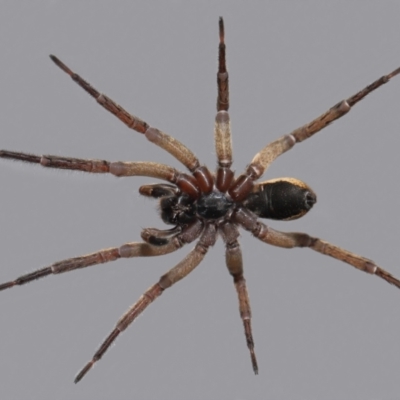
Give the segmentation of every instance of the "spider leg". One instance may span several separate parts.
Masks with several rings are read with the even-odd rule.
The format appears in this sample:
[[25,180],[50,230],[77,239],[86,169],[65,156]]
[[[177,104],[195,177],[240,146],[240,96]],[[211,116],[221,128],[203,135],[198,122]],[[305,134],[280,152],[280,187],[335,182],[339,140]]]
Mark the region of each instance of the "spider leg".
[[225,110],[226,112],[229,108],[229,77],[228,72],[226,66],[226,58],[225,49],[226,51],[225,39],[224,22],[222,16],[219,19],[219,38],[220,40],[218,52],[218,64],[217,83],[218,87],[217,108],[218,111]]
[[380,267],[373,261],[327,242],[304,233],[292,232],[281,232],[268,227],[263,223],[252,213],[242,208],[237,210],[234,217],[234,221],[239,224],[245,229],[251,232],[257,238],[266,243],[276,246],[286,248],[303,247],[307,247],[322,254],[327,255],[336,259],[344,262],[362,271],[376,275],[399,288],[400,288],[400,281],[385,270]]
[[228,111],[229,107],[229,78],[226,66],[226,60],[224,36],[224,26],[223,19],[219,18],[219,36],[220,36],[217,79],[218,94],[217,99],[217,114],[215,119],[214,136],[218,165],[217,171],[216,186],[218,190],[224,193],[228,190],[232,181],[234,174],[230,167],[232,163],[232,145],[231,136],[230,119]]
[[304,141],[350,111],[353,106],[360,101],[367,95],[389,81],[392,78],[400,73],[400,68],[397,69],[388,74],[383,76],[372,83],[352,96],[338,103],[312,121],[292,131],[289,135],[285,135],[264,147],[260,152],[256,154],[244,173],[238,177],[230,189],[229,192],[234,200],[239,201],[243,199],[252,189],[252,183],[260,177],[274,160],[282,154],[290,149],[297,143]]
[[81,77],[73,71],[56,57],[54,55],[50,55],[51,60],[61,69],[71,77],[78,85],[95,98],[98,103],[114,115],[130,128],[145,135],[147,139],[160,147],[169,153],[184,165],[193,173],[200,165],[199,161],[192,151],[176,139],[165,133],[155,128],[149,126],[146,122],[135,116],[129,113],[122,107],[105,95],[99,92]]
[[252,334],[251,321],[251,312],[250,301],[243,272],[242,254],[238,240],[239,234],[238,228],[234,224],[226,223],[220,227],[222,235],[226,248],[226,264],[229,271],[233,278],[235,287],[238,295],[240,316],[242,320],[244,328],[247,345],[249,350],[254,373],[258,375],[258,366],[254,348],[254,342]]
[[197,180],[192,176],[181,172],[167,165],[153,162],[110,162],[105,160],[87,159],[81,159],[51,155],[46,155],[40,156],[26,153],[4,150],[0,150],[0,158],[10,159],[39,164],[44,167],[72,170],[76,170],[91,173],[110,173],[117,177],[136,176],[144,176],[156,178],[168,181],[175,184],[184,192],[194,198],[198,197],[200,192],[198,186]]
[[155,246],[145,242],[137,242],[127,243],[121,246],[102,250],[82,256],[67,259],[54,263],[51,265],[21,276],[14,280],[0,284],[0,291],[11,287],[25,284],[37,279],[53,274],[57,274],[104,263],[114,261],[120,258],[145,257],[164,255],[175,251],[181,248],[184,244],[189,243],[196,239],[200,234],[203,228],[202,223],[198,224],[195,223],[185,228],[169,240],[166,244]]
[[202,261],[210,246],[213,246],[216,240],[216,229],[214,225],[208,224],[205,228],[200,238],[195,247],[184,259],[171,269],[167,273],[160,277],[159,281],[144,292],[137,302],[130,307],[124,315],[120,318],[115,327],[96,352],[93,357],[77,375],[74,382],[78,383],[92,367],[103,355],[118,336],[123,331],[158,297],[163,293],[163,291],[188,275]]

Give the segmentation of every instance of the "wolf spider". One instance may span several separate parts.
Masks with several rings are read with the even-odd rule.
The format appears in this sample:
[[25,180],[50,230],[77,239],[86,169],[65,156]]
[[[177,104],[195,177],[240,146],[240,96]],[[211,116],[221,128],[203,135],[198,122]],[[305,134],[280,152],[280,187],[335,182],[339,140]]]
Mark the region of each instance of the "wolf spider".
[[400,68],[378,79],[354,95],[340,102],[312,121],[270,143],[257,153],[244,172],[236,178],[231,168],[232,158],[231,132],[229,113],[229,88],[226,64],[223,18],[219,18],[219,54],[217,78],[218,95],[214,134],[218,166],[215,173],[211,173],[185,145],[129,113],[108,97],[98,91],[56,57],[50,54],[52,61],[93,97],[98,103],[132,129],[142,134],[149,140],[171,154],[189,170],[190,174],[181,172],[167,165],[151,162],[111,162],[103,160],[91,160],[49,155],[39,156],[26,153],[0,150],[0,157],[39,164],[45,167],[82,171],[90,173],[110,173],[118,177],[135,176],[146,176],[170,182],[140,186],[139,193],[145,196],[159,199],[161,218],[167,224],[173,225],[173,229],[163,230],[152,228],[144,229],[141,234],[143,242],[131,242],[118,247],[103,249],[93,253],[60,261],[0,285],[0,290],[27,283],[52,274],[57,274],[112,261],[121,258],[156,256],[168,254],[198,239],[195,246],[184,259],[166,273],[138,299],[118,321],[115,327],[91,359],[76,376],[75,383],[79,382],[122,332],[158,297],[168,288],[185,277],[199,265],[220,234],[226,246],[226,265],[233,278],[239,301],[239,308],[254,373],[258,374],[258,369],[251,326],[251,314],[250,303],[243,271],[241,248],[238,241],[240,226],[265,243],[284,248],[306,247],[344,262],[362,271],[375,275],[400,288],[400,281],[372,261],[317,238],[304,233],[278,231],[270,228],[258,219],[293,220],[306,214],[316,202],[316,194],[303,182],[293,178],[283,178],[257,182],[273,161],[296,144],[309,138],[335,120],[349,112],[352,106],[400,72]]

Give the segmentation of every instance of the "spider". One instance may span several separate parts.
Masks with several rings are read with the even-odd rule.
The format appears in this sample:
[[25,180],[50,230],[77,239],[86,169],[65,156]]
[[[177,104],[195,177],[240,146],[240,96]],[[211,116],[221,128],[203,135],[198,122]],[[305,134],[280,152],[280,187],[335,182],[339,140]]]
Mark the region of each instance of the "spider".
[[218,89],[214,136],[217,159],[217,167],[214,173],[201,164],[193,152],[177,140],[128,112],[108,97],[97,90],[52,54],[51,60],[108,111],[113,114],[130,128],[142,134],[150,141],[168,152],[185,166],[191,173],[185,173],[167,165],[153,162],[114,162],[47,155],[39,156],[26,153],[0,150],[0,158],[24,161],[52,168],[83,171],[89,173],[110,173],[117,177],[144,176],[155,178],[168,182],[144,185],[139,188],[140,195],[158,199],[162,221],[174,227],[166,230],[147,228],[141,232],[142,242],[130,242],[118,247],[103,249],[93,253],[60,261],[0,285],[0,291],[44,277],[112,261],[122,258],[160,256],[176,251],[186,244],[198,241],[185,258],[167,272],[138,299],[125,313],[91,359],[76,376],[75,383],[80,381],[122,332],[157,298],[168,288],[185,277],[199,265],[220,234],[225,244],[226,266],[233,279],[238,298],[240,315],[254,373],[259,374],[251,326],[251,308],[243,271],[242,254],[238,240],[240,227],[250,232],[256,238],[266,243],[283,248],[306,247],[344,262],[362,271],[375,275],[400,288],[400,281],[370,260],[305,233],[277,231],[269,227],[259,219],[290,220],[300,218],[308,212],[316,202],[316,194],[306,183],[294,178],[286,178],[258,181],[273,161],[296,144],[309,138],[346,113],[368,94],[386,83],[400,72],[400,68],[378,79],[351,97],[338,103],[317,118],[272,142],[258,152],[242,174],[236,177],[232,169],[232,149],[229,110],[229,93],[228,72],[226,66],[224,22],[219,18],[219,38],[217,84]]

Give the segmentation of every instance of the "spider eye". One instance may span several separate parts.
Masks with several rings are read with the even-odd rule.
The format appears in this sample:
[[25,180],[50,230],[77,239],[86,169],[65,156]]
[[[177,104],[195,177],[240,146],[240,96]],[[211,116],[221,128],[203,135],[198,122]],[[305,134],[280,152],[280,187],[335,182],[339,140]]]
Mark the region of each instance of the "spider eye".
[[244,202],[245,206],[261,218],[265,218],[279,220],[291,220],[299,218],[306,214],[316,202],[316,195],[308,185],[301,181],[293,178],[279,178],[257,184],[253,191]]

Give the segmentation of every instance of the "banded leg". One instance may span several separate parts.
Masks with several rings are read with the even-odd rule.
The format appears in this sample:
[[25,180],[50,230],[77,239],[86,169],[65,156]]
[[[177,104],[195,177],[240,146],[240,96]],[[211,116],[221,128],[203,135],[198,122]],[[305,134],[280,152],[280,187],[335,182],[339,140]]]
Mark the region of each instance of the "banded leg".
[[138,176],[145,176],[165,180],[175,184],[184,192],[193,198],[197,198],[200,193],[197,181],[193,176],[183,173],[168,165],[152,162],[110,162],[105,160],[87,159],[81,159],[51,155],[46,155],[40,156],[26,153],[4,150],[0,150],[0,158],[10,159],[39,164],[44,167],[81,171],[91,173],[110,173],[117,177]]
[[271,228],[267,227],[264,223],[260,222],[254,214],[244,209],[239,209],[235,214],[234,221],[239,224],[245,229],[251,232],[257,238],[266,243],[276,246],[286,248],[303,247],[307,247],[322,254],[327,255],[336,259],[344,262],[362,271],[376,275],[399,288],[400,288],[400,280],[391,275],[390,273],[380,267],[373,261],[332,244],[304,233],[292,232],[285,232],[277,231]]
[[238,228],[234,224],[228,223],[221,226],[221,231],[226,248],[226,264],[229,271],[233,278],[235,287],[238,295],[240,316],[242,320],[244,328],[247,345],[249,350],[254,373],[258,375],[258,366],[254,348],[254,342],[252,334],[251,321],[251,310],[249,298],[243,271],[242,253],[237,239],[239,236]]
[[226,48],[224,40],[224,27],[223,18],[219,19],[219,34],[220,38],[219,49],[219,57],[217,79],[218,94],[217,99],[217,114],[215,119],[214,138],[218,163],[216,183],[218,190],[224,193],[228,190],[232,181],[234,174],[230,168],[232,164],[232,146],[231,135],[230,118],[228,113],[229,105],[229,78],[226,66]]
[[108,262],[114,261],[120,258],[147,257],[164,255],[175,251],[181,248],[184,244],[189,243],[196,239],[201,234],[202,226],[192,224],[174,237],[173,237],[164,245],[155,246],[145,242],[139,242],[127,243],[118,248],[116,247],[102,250],[89,254],[83,256],[66,259],[55,263],[51,265],[21,276],[14,280],[0,284],[0,291],[6,289],[16,286],[22,285],[43,277],[54,274],[58,274]]
[[265,171],[274,160],[282,154],[290,149],[297,143],[302,142],[321,130],[334,121],[340,118],[350,111],[353,106],[360,101],[367,95],[377,89],[381,86],[400,73],[400,68],[397,69],[388,74],[383,76],[372,83],[349,98],[338,103],[312,121],[292,131],[289,135],[285,135],[264,147],[259,153],[257,153],[247,168],[244,174],[238,177],[230,191],[231,196],[235,199],[243,199],[252,189],[252,182],[262,176]]
[[230,118],[227,111],[218,111],[215,119],[214,138],[216,150],[218,164],[216,176],[216,187],[220,192],[224,193],[229,189],[235,173],[230,168],[232,164],[232,147],[230,123]]
[[128,310],[120,319],[113,330],[102,344],[93,357],[77,375],[74,382],[78,383],[92,367],[103,355],[118,336],[122,332],[158,297],[163,293],[163,291],[188,275],[203,259],[209,247],[214,245],[216,238],[216,230],[214,225],[208,225],[205,229],[194,249],[180,262],[161,277],[158,282],[145,291],[144,293],[135,304],[131,306]]
[[144,134],[147,139],[168,152],[185,166],[193,173],[200,165],[199,161],[192,151],[176,139],[165,133],[155,128],[149,126],[146,122],[135,116],[129,113],[122,107],[105,95],[99,92],[81,77],[73,71],[56,57],[50,54],[50,57],[55,64],[66,73],[82,88],[94,98],[102,106],[108,111],[112,113],[126,125],[130,128],[140,133]]
[[219,19],[219,38],[220,40],[218,52],[219,53],[218,62],[217,85],[218,85],[217,110],[218,111],[222,110],[227,111],[229,108],[229,77],[228,72],[226,66],[226,52],[224,24],[223,18],[221,16]]

